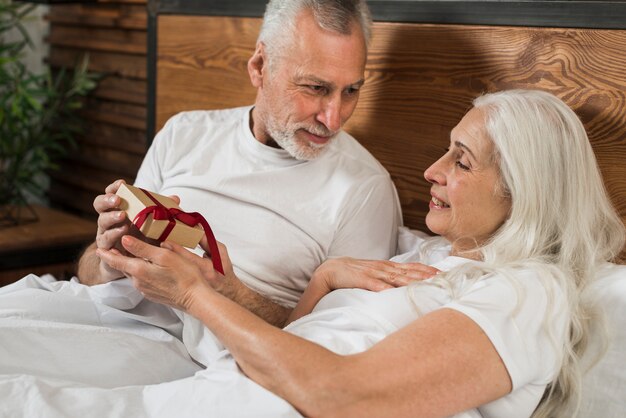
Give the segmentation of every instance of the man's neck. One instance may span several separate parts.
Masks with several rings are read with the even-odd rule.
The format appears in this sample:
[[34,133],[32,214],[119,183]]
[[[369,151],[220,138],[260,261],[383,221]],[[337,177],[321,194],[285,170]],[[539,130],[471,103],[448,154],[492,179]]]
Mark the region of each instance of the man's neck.
[[256,140],[263,144],[273,148],[282,149],[278,143],[274,139],[270,137],[259,139],[261,138],[258,137],[262,135],[256,133],[254,128],[255,124],[255,115],[257,112],[255,105],[250,111],[249,120],[249,128]]

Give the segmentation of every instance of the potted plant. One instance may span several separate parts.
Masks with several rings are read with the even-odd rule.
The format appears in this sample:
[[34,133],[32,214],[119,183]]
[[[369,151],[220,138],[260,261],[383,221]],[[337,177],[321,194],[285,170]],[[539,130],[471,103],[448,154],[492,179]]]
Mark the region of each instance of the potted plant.
[[[27,4],[17,4],[9,0],[0,0],[0,226],[18,223],[23,208],[28,207],[27,195],[41,196],[45,195],[45,187],[39,179],[50,170],[58,168],[56,161],[67,153],[69,148],[76,147],[74,137],[81,132],[81,121],[77,112],[82,106],[82,98],[96,86],[96,75],[87,72],[87,56],[81,61],[72,73],[61,69],[54,74],[49,68],[42,74],[33,74],[20,60],[25,48],[31,46],[31,40],[22,23],[35,6]],[[6,41],[6,33],[11,30],[17,31],[20,35],[16,41]]]

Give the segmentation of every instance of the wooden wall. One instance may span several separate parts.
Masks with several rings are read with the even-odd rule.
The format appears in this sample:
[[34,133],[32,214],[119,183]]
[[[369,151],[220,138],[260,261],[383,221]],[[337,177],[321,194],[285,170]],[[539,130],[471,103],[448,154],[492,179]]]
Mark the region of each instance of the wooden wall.
[[[452,25],[408,24],[376,22],[366,70],[366,81],[356,110],[346,128],[380,160],[390,172],[399,192],[406,226],[425,230],[424,218],[428,209],[429,185],[423,178],[423,171],[443,153],[448,144],[450,130],[469,108],[472,98],[483,92],[512,88],[540,88],[556,94],[576,110],[585,124],[610,193],[622,217],[626,221],[626,53],[626,30],[572,29]],[[158,28],[156,121],[158,130],[172,114],[185,109],[209,109],[253,103],[255,93],[249,82],[245,64],[253,50],[261,19],[164,15],[159,17]]]
[[83,112],[86,122],[86,134],[79,139],[79,149],[63,162],[60,171],[51,172],[50,204],[89,217],[95,217],[92,203],[95,196],[103,191],[106,185],[120,177],[132,182],[146,150],[147,50],[147,23],[146,0],[99,0],[95,3],[53,5],[47,17],[50,23],[50,31],[47,40],[50,44],[49,63],[53,68],[71,65],[84,53],[88,53],[90,60],[89,69],[103,75],[97,89],[87,101]]
[[[561,97],[579,113],[587,128],[612,197],[622,216],[626,220],[626,57],[626,30],[508,27],[469,25],[441,25],[377,22],[366,74],[367,80],[358,108],[347,127],[389,170],[399,189],[406,225],[424,229],[423,219],[427,209],[428,187],[421,174],[445,147],[449,131],[467,109],[472,97],[482,92],[517,87],[546,89]],[[88,122],[86,134],[80,140],[80,150],[65,161],[61,171],[54,173],[51,194],[52,205],[94,217],[92,201],[114,178],[133,180],[146,149],[147,54],[146,35],[147,21],[146,0],[101,0],[93,4],[52,6],[48,18],[51,24],[49,63],[56,67],[73,62],[81,53],[89,52],[91,69],[104,75],[99,87],[87,104],[84,114]],[[169,116],[181,110],[203,108],[220,108],[252,103],[254,95],[246,75],[246,62],[252,51],[260,23],[258,18],[161,15],[158,19],[157,71],[156,124],[157,131]]]

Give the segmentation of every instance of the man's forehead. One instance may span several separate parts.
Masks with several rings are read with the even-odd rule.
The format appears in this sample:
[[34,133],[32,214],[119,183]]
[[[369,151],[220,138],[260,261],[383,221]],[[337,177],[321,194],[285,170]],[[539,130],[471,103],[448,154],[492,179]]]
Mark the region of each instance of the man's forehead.
[[301,68],[295,72],[294,80],[298,82],[304,82],[336,88],[339,87],[359,87],[363,85],[365,81],[362,76],[349,78],[343,77],[339,79],[326,78],[323,76],[315,73],[309,72]]
[[300,18],[297,31],[293,34],[293,38],[287,42],[281,54],[283,63],[290,66],[289,72],[300,78],[315,79],[327,83],[333,83],[337,85],[351,85],[359,82],[363,77],[367,48],[365,40],[361,31],[357,29],[348,34],[339,33],[323,29],[317,25],[311,15],[304,13]]

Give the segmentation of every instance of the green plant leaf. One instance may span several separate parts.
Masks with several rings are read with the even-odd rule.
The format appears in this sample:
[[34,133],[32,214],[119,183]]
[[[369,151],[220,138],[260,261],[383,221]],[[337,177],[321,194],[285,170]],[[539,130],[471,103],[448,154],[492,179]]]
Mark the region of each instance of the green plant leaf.
[[[34,194],[44,193],[36,179],[47,171],[58,168],[58,160],[67,154],[69,150],[76,147],[76,136],[82,134],[82,121],[77,111],[83,107],[82,98],[95,88],[100,75],[88,72],[88,56],[86,55],[79,60],[73,70],[62,69],[53,75],[49,69],[40,74],[33,73],[20,61],[24,51],[32,42],[22,24],[22,20],[28,17],[35,6],[31,4],[16,3],[6,0],[0,0],[0,193],[0,204],[4,198],[22,202],[21,196],[27,191]],[[21,38],[11,42],[6,42],[2,34],[14,28]]]

